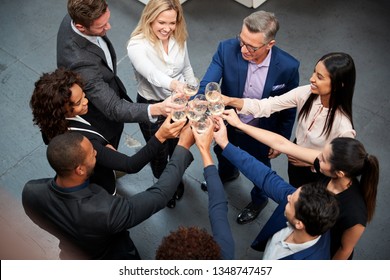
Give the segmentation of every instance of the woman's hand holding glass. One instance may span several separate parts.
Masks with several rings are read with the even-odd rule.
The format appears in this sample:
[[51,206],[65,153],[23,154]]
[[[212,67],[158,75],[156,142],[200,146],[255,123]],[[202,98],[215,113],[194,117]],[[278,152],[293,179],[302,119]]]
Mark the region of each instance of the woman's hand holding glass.
[[240,119],[234,109],[227,109],[229,110],[224,110],[223,114],[220,116],[225,120],[231,125],[238,128],[242,123]]
[[227,130],[223,120],[221,117],[217,116],[216,118],[215,116],[216,125],[217,129],[214,129],[214,139],[217,144],[223,149],[226,147],[229,142],[227,135]]
[[163,142],[168,139],[175,138],[177,138],[180,134],[180,133],[186,122],[183,120],[179,122],[171,122],[172,115],[170,113],[155,134],[156,138],[161,142]]

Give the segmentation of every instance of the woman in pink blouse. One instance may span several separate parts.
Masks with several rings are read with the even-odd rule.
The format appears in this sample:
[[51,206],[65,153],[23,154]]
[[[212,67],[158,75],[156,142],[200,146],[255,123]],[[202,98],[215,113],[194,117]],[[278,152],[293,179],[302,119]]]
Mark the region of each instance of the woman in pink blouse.
[[[298,118],[296,126],[296,138],[294,142],[303,147],[320,150],[333,139],[337,137],[355,137],[356,133],[354,129],[352,117],[352,102],[354,90],[356,73],[353,60],[348,54],[342,53],[329,53],[320,58],[315,67],[312,75],[310,79],[310,84],[298,87],[282,95],[259,100],[257,99],[223,97],[225,104],[236,108],[239,114],[250,114],[256,117],[269,117],[272,113],[297,106],[298,112]],[[316,181],[320,175],[314,172],[313,166],[303,162],[289,155],[289,162],[288,171],[290,184],[297,187],[309,182]]]

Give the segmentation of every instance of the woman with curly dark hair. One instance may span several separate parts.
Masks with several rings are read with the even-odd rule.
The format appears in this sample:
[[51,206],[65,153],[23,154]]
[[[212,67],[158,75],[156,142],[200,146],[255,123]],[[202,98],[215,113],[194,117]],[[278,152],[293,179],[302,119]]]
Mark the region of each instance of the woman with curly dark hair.
[[83,89],[84,82],[78,74],[72,71],[60,68],[50,73],[44,73],[35,84],[35,88],[30,101],[30,105],[33,115],[33,122],[40,128],[44,143],[48,144],[51,139],[57,135],[65,133],[69,131],[78,131],[91,141],[97,153],[97,163],[91,181],[96,183],[105,188],[110,194],[116,194],[116,178],[114,170],[130,173],[135,173],[142,169],[155,155],[164,143],[166,139],[176,137],[184,124],[180,122],[171,123],[166,122],[154,137],[137,153],[130,157],[115,150],[112,146],[101,133],[82,117],[88,112],[88,100],[85,96]]

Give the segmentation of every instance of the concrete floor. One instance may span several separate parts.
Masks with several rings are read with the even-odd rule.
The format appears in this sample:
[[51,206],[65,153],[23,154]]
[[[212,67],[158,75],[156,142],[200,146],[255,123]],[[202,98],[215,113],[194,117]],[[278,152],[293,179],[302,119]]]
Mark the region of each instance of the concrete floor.
[[[390,198],[390,171],[389,166],[390,150],[388,146],[390,122],[389,110],[390,106],[386,85],[389,81],[389,64],[390,34],[389,2],[385,0],[370,1],[358,0],[336,1],[303,0],[299,1],[281,0],[270,0],[257,8],[275,12],[282,25],[277,37],[277,44],[300,60],[301,84],[307,84],[315,63],[323,54],[333,51],[345,51],[354,58],[357,70],[357,81],[354,102],[354,120],[359,139],[364,143],[368,152],[377,156],[381,165],[380,183],[375,217],[368,226],[355,251],[355,259],[371,260],[378,259],[390,259],[389,208],[387,202]],[[34,178],[50,177],[54,175],[45,158],[45,146],[42,142],[38,127],[33,127],[31,112],[28,104],[35,82],[42,73],[54,70],[56,66],[56,35],[58,27],[66,11],[66,1],[20,0],[0,0],[0,7],[0,75],[0,229],[0,259],[59,259],[59,240],[31,222],[22,209],[20,195],[25,182]],[[254,10],[243,6],[232,0],[190,0],[183,4],[190,36],[188,44],[191,61],[197,76],[202,77],[220,40],[235,36],[240,30],[243,18]],[[132,237],[144,259],[153,259],[155,250],[163,237],[180,225],[196,225],[209,229],[207,210],[207,194],[200,190],[199,183],[202,179],[202,165],[195,147],[194,152],[195,160],[185,173],[186,190],[183,198],[174,209],[165,209],[131,230]],[[126,42],[138,19],[144,6],[136,0],[110,0],[112,30],[107,34],[117,50],[119,75],[124,82],[131,97],[136,97],[135,82],[125,48]],[[250,244],[276,205],[270,203],[255,222],[243,226],[236,224],[235,218],[240,209],[246,205],[252,184],[242,175],[235,181],[225,186],[229,201],[229,217],[236,242],[236,255],[238,259],[258,259],[262,255],[250,248]],[[150,167],[148,166],[137,174],[124,176],[117,181],[122,192],[135,193],[148,187],[153,183]],[[136,144],[143,145],[144,141],[137,125],[127,124],[119,150],[132,154],[139,148]],[[272,162],[274,169],[286,178],[286,157],[282,156]]]

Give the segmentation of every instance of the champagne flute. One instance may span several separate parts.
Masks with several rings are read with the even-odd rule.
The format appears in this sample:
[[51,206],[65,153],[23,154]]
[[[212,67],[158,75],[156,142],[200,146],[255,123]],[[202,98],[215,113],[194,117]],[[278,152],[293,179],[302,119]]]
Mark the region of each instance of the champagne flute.
[[182,105],[181,108],[175,109],[172,110],[172,120],[175,121],[180,121],[186,118],[186,110],[187,98],[182,94],[173,94],[171,98],[172,98],[172,103],[179,105]]
[[196,107],[196,102],[195,104],[194,100],[192,100],[187,103],[187,108],[186,115],[187,113],[187,118],[192,121],[197,121],[201,118],[204,113],[198,111]]
[[193,102],[195,109],[200,114],[205,114],[208,108],[208,102],[204,94],[199,94],[194,97]]
[[200,80],[196,77],[191,77],[185,81],[184,88],[183,90],[185,94],[188,98],[193,96],[198,92],[200,84],[199,81]]
[[204,133],[210,126],[212,123],[212,122],[209,117],[205,114],[198,120],[199,121],[194,122],[194,126],[197,132],[200,134]]
[[210,102],[208,105],[208,109],[212,115],[217,116],[221,115],[224,111],[225,110],[225,106],[222,100],[219,100],[215,102]]
[[207,84],[205,88],[205,93],[206,99],[210,102],[215,102],[221,99],[222,99],[221,92],[221,90],[219,84],[215,82],[211,82]]

